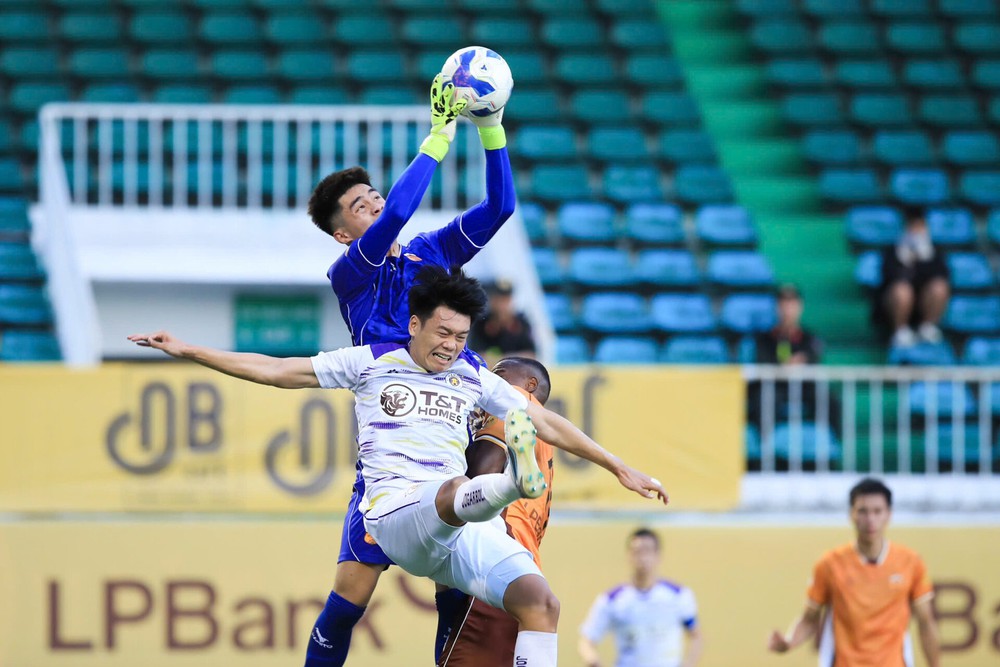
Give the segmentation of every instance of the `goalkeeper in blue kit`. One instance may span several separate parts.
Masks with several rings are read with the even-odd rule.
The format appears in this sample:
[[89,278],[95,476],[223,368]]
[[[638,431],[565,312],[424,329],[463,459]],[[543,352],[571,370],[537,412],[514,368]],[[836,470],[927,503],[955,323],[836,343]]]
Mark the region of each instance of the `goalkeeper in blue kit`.
[[[358,166],[326,176],[315,189],[309,203],[309,214],[316,227],[349,247],[329,268],[328,275],[355,346],[386,342],[406,343],[410,338],[407,328],[410,316],[407,297],[416,273],[425,265],[448,267],[467,264],[514,212],[516,198],[502,121],[502,109],[487,117],[468,117],[476,125],[486,154],[486,199],[435,231],[417,235],[406,247],[396,239],[421,202],[438,164],[445,158],[455,134],[457,119],[467,102],[456,98],[453,86],[438,75],[431,86],[431,129],[420,150],[385,198],[373,187],[366,171]],[[306,667],[343,666],[348,652],[353,626],[360,620],[376,586],[379,576],[392,563],[366,532],[359,507],[365,490],[359,461],[358,472],[345,519],[334,586],[312,632],[307,650]],[[451,618],[448,603],[465,597],[449,592],[438,595],[443,617]]]

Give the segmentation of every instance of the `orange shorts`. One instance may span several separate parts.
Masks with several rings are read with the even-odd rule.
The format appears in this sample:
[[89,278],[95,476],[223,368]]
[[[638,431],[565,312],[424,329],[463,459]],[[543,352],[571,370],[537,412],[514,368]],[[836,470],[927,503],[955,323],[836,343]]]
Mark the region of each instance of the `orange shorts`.
[[519,628],[517,621],[504,611],[491,606],[469,595],[470,602],[462,605],[452,626],[453,630],[442,652],[438,667],[509,667],[513,662],[515,645]]

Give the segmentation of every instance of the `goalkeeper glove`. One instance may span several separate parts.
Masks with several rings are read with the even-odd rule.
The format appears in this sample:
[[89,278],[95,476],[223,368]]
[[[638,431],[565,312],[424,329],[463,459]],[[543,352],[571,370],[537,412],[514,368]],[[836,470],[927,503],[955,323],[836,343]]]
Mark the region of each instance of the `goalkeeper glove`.
[[462,113],[477,127],[482,144],[485,149],[490,150],[502,148],[506,145],[505,131],[501,124],[503,115],[504,108],[502,106],[500,109],[486,116],[478,116],[466,113]]
[[443,75],[439,73],[433,80],[430,92],[431,112],[431,131],[422,143],[419,150],[440,162],[444,159],[454,138],[456,127],[455,122],[459,114],[464,110],[468,103],[466,99],[456,99],[454,86],[451,82],[445,83]]

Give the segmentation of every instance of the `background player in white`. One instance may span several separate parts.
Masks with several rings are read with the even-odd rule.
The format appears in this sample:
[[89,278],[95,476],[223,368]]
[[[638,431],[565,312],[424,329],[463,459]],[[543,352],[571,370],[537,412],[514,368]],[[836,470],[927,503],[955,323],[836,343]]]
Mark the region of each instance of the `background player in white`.
[[[598,597],[582,627],[579,650],[587,667],[599,667],[601,663],[596,646],[609,631],[614,635],[617,649],[616,667],[692,667],[697,664],[703,649],[703,636],[697,621],[697,608],[694,595],[689,588],[658,577],[661,553],[659,538],[650,529],[640,528],[629,536],[627,549],[632,572],[631,582],[616,587]],[[688,648],[684,651],[684,632],[688,637]]]
[[[409,344],[389,343],[341,349],[311,358],[277,358],[259,354],[235,353],[186,344],[165,332],[131,335],[128,339],[239,378],[282,388],[349,388],[355,393],[359,432],[359,449],[366,483],[364,524],[387,555],[408,572],[460,589],[510,613],[520,624],[513,665],[527,667],[555,665],[559,604],[526,548],[487,523],[518,497],[538,497],[546,488],[534,456],[535,430],[549,443],[593,462],[616,475],[622,485],[646,497],[668,501],[660,482],[623,463],[562,417],[528,400],[485,367],[477,355],[463,348],[473,320],[485,308],[485,296],[475,279],[430,265],[422,270],[410,292]],[[470,480],[465,476],[468,417],[478,406],[492,414],[507,414],[506,441],[511,448],[508,472],[482,475]]]

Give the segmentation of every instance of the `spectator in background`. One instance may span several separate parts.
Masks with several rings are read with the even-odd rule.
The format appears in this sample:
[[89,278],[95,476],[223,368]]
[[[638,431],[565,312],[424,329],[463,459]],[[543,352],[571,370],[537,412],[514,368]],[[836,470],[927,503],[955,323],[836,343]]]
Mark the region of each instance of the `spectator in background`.
[[888,325],[892,332],[891,345],[895,347],[910,347],[920,342],[939,343],[943,337],[938,325],[946,309],[950,295],[949,272],[944,253],[933,246],[924,212],[918,208],[907,209],[904,233],[894,246],[885,250],[882,259],[882,277],[874,306],[877,322]]
[[513,300],[513,287],[509,280],[500,279],[485,286],[489,299],[489,305],[486,317],[473,324],[469,339],[468,346],[483,356],[490,365],[505,356],[519,356],[534,357],[536,349],[530,324],[523,314],[515,310]]
[[785,365],[810,364],[819,363],[822,352],[822,343],[818,338],[800,325],[804,307],[800,292],[794,285],[786,284],[779,288],[777,294],[777,325],[769,331],[758,335],[755,342],[756,352],[756,363]]

